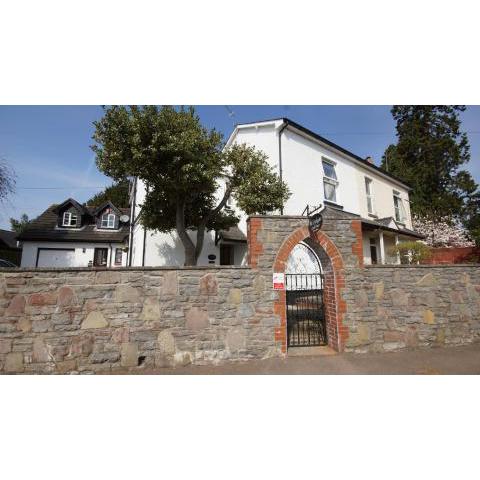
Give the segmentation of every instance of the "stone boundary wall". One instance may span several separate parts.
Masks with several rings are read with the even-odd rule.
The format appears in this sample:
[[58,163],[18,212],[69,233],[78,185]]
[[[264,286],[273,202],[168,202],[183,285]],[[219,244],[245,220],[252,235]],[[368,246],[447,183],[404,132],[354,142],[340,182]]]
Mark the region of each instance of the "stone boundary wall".
[[396,351],[408,348],[417,348],[450,345],[462,345],[480,341],[480,265],[419,265],[415,266],[400,265],[396,266],[370,266],[365,268],[354,278],[350,278],[351,287],[346,289],[344,294],[347,305],[346,323],[351,331],[345,350],[356,352],[373,352]]
[[288,254],[298,241],[305,241],[316,251],[324,266],[326,314],[330,345],[337,350],[352,352],[378,352],[447,345],[460,345],[480,341],[480,265],[363,266],[360,217],[328,207],[322,213],[324,221],[320,232],[309,232],[307,218],[298,216],[253,216],[248,222],[248,235],[250,267],[204,267],[182,268],[159,267],[106,269],[77,268],[71,269],[0,269],[0,373],[80,373],[113,372],[146,367],[164,367],[266,358],[285,355],[287,334],[285,291],[272,291],[272,272],[284,272]]
[[0,272],[0,373],[21,373],[114,372],[120,369],[136,369],[142,366],[157,367],[211,363],[229,360],[269,357],[282,354],[274,342],[274,329],[279,320],[273,312],[272,293],[266,286],[263,278],[250,268],[174,268],[116,269],[14,270]]

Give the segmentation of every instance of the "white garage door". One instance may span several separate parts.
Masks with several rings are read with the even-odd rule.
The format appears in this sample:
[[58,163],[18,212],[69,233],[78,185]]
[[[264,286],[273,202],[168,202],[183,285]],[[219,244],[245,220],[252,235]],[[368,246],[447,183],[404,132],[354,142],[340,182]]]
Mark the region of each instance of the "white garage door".
[[39,249],[38,256],[37,267],[70,267],[75,266],[75,250],[57,249]]

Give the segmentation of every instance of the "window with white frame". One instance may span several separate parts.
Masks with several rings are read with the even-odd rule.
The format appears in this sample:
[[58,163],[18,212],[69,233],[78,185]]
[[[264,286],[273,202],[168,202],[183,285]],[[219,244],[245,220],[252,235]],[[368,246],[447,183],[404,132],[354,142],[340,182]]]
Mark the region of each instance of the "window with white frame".
[[74,227],[78,226],[77,225],[78,218],[76,214],[68,211],[64,212],[62,226]]
[[323,159],[322,162],[324,175],[323,179],[324,191],[324,198],[325,200],[337,203],[337,192],[338,182],[335,169],[335,164],[327,160]]
[[110,213],[106,213],[102,215],[101,220],[101,228],[115,228],[115,214]]
[[373,182],[371,178],[365,177],[365,188],[366,192],[367,204],[368,213],[373,215],[375,214],[374,205],[373,186]]
[[404,207],[402,198],[400,197],[400,193],[396,191],[393,191],[394,210],[395,212],[395,219],[397,222],[404,223],[406,220],[406,212]]

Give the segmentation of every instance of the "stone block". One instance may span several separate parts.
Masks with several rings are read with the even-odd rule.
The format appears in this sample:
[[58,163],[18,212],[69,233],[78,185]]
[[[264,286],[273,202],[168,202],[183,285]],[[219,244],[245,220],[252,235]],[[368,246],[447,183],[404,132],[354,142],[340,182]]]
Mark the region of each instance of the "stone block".
[[244,328],[230,328],[227,333],[226,340],[226,344],[228,349],[231,353],[235,353],[246,348],[246,334]]
[[50,326],[51,326],[49,320],[34,320],[31,325],[31,328],[33,332],[37,333],[41,333],[46,332],[48,331]]
[[117,302],[124,303],[122,302],[136,303],[140,302],[140,293],[138,288],[132,287],[129,285],[118,285],[115,290],[115,301]]
[[406,293],[403,289],[399,288],[395,288],[390,291],[390,292],[391,299],[393,306],[407,306],[408,302],[409,294]]
[[174,366],[174,361],[173,356],[168,356],[160,353],[156,353],[155,356],[155,366],[158,368],[169,368]]
[[173,358],[173,362],[175,366],[186,366],[192,363],[192,356],[190,352],[178,352],[177,354],[176,352]]
[[24,368],[24,358],[22,352],[11,352],[6,355],[4,367],[5,372],[12,373],[19,373],[23,372]]
[[91,354],[93,350],[94,340],[93,335],[88,334],[84,335],[73,337],[72,342],[69,348],[68,356],[70,357],[83,356],[87,356]]
[[404,349],[406,344],[403,342],[385,342],[383,345],[384,352],[385,351],[395,351],[399,350]]
[[239,318],[249,318],[254,316],[255,314],[255,310],[252,304],[241,304],[238,309],[238,310],[237,314]]
[[357,290],[355,293],[355,305],[362,308],[368,306],[368,296],[366,291],[364,290]]
[[89,329],[104,328],[108,326],[108,322],[105,320],[104,316],[101,312],[97,311],[91,311],[87,316],[81,325],[81,329]]
[[128,343],[129,341],[129,328],[127,327],[119,327],[121,328],[116,328],[113,333],[111,339],[112,342],[116,344]]
[[95,277],[94,283],[97,284],[116,284],[120,283],[121,279],[121,277],[120,272],[112,271],[113,270],[109,270],[107,271],[100,271],[96,272]]
[[57,302],[57,295],[54,293],[37,293],[30,295],[28,300],[28,304],[32,306],[36,306],[55,305]]
[[406,346],[410,348],[414,348],[418,347],[419,341],[418,334],[417,330],[415,326],[409,326],[406,331],[405,336],[405,340]]
[[171,332],[167,330],[163,330],[163,331],[159,333],[157,338],[158,346],[158,350],[161,355],[167,356],[171,356],[175,354],[175,340]]
[[357,326],[351,330],[350,335],[347,341],[347,347],[356,347],[361,345],[370,343],[370,330],[368,326],[362,324]]
[[384,282],[382,281],[380,282],[374,283],[374,287],[375,297],[376,300],[380,300],[383,298],[384,294]]
[[65,374],[71,372],[76,371],[77,367],[76,362],[76,360],[72,359],[70,360],[66,360],[59,362],[56,363],[55,366],[57,373],[61,374]]
[[405,333],[401,331],[385,331],[384,334],[384,341],[387,342],[403,342],[405,339]]
[[12,346],[12,340],[8,339],[0,339],[0,354],[3,354],[11,352]]
[[125,343],[127,344],[122,344],[121,349],[121,365],[125,367],[131,367],[138,366],[138,345],[135,343]]
[[417,286],[422,286],[429,287],[434,286],[438,284],[438,280],[437,279],[433,274],[434,273],[429,273],[425,275],[419,280],[416,283]]
[[256,293],[260,295],[264,293],[265,289],[265,279],[263,275],[256,275],[253,281],[253,287]]
[[178,295],[178,276],[176,271],[169,271],[164,274],[162,287],[160,292],[164,295]]
[[158,320],[160,320],[161,315],[160,310],[160,304],[158,298],[154,297],[146,297],[140,317],[143,320],[148,322]]
[[429,324],[431,325],[436,323],[435,320],[435,316],[434,312],[428,309],[423,311],[423,317],[424,323]]
[[49,350],[42,337],[37,336],[34,340],[33,345],[33,363],[44,363],[52,361]]
[[218,291],[218,281],[216,275],[213,273],[209,273],[200,278],[200,282],[199,289],[201,295],[217,295]]
[[75,302],[75,295],[73,290],[69,287],[63,286],[65,287],[61,287],[58,291],[58,305],[61,306],[66,306],[70,305]]
[[436,333],[435,343],[436,342],[438,344],[444,344],[445,342],[445,329],[443,328],[439,328]]
[[243,299],[243,297],[242,290],[237,288],[233,288],[229,290],[228,303],[233,304],[241,304]]
[[[90,361],[94,364],[109,363],[113,363],[117,362],[120,358],[120,353],[118,352],[99,352],[97,353],[92,353],[90,356]],[[136,361],[135,365],[136,363],[137,365],[137,359]]]
[[185,315],[186,321],[186,328],[190,330],[197,331],[201,330],[209,326],[209,319],[208,314],[205,310],[201,310],[201,309],[197,307],[193,307],[186,311]]
[[15,295],[10,302],[10,303],[5,312],[5,316],[19,316],[24,314],[26,302],[25,297],[22,295]]

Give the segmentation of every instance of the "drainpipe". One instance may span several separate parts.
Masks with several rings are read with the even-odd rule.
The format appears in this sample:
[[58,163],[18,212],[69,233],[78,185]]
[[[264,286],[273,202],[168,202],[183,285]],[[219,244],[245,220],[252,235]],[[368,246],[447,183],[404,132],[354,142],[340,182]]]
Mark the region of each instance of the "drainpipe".
[[[142,266],[145,266],[146,247],[146,244],[147,230],[145,226],[143,227],[144,231],[143,241],[142,258]],[[148,196],[149,191],[149,187],[147,187],[146,189],[146,193]]]
[[[284,120],[282,125],[279,130],[278,138],[279,150],[279,176],[281,181],[283,180],[283,176],[282,157],[282,151],[281,136],[284,130],[287,128],[288,124],[288,120]],[[283,208],[283,204],[280,210],[282,216],[284,212]]]
[[131,207],[130,230],[129,240],[128,255],[128,266],[131,267],[132,265],[133,240],[133,232],[135,221],[136,194],[137,192],[137,176],[134,180],[133,191],[133,199]]
[[142,266],[145,266],[146,245],[146,241],[147,231],[145,226],[144,229],[143,243],[142,258]]

